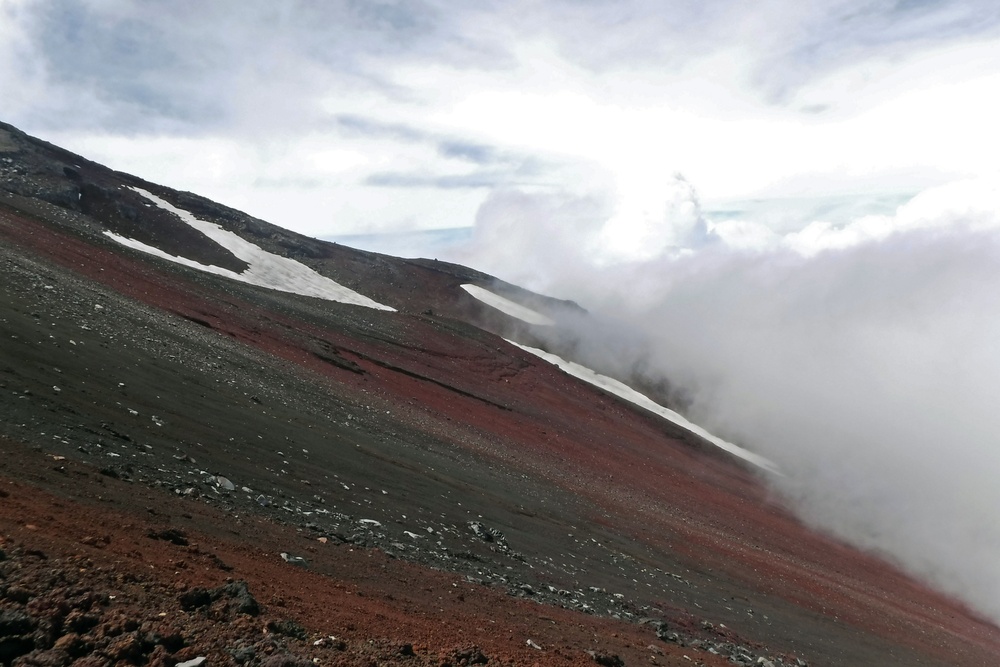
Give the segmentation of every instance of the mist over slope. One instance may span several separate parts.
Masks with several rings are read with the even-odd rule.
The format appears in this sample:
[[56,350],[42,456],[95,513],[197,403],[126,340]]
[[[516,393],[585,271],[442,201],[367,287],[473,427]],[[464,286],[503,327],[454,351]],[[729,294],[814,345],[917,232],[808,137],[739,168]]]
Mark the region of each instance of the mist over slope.
[[[693,189],[681,180],[666,185],[661,213],[630,224],[644,226],[643,244],[629,248],[610,244],[621,222],[605,200],[596,210],[584,201],[513,193],[496,194],[479,212],[475,243],[462,254],[465,261],[532,288],[579,301],[599,317],[577,322],[575,347],[583,362],[668,383],[689,417],[719,435],[771,458],[788,475],[771,481],[810,523],[864,548],[877,552],[1000,621],[1000,484],[1000,420],[995,397],[1000,394],[1000,204],[996,179],[982,179],[925,191],[889,216],[867,216],[840,227],[817,220],[794,233],[779,235],[752,220],[712,221],[701,215]],[[502,235],[509,240],[498,253],[494,240]]]

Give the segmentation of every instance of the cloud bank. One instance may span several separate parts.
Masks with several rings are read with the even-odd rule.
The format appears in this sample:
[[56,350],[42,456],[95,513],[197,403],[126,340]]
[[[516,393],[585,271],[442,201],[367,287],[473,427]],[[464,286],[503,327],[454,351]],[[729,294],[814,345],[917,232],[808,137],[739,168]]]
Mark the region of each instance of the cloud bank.
[[[807,521],[863,548],[873,550],[1000,622],[1000,420],[995,398],[1000,394],[1000,176],[957,183],[924,192],[888,216],[867,216],[842,226],[817,221],[783,237],[749,220],[715,223],[700,216],[695,196],[681,207],[682,181],[665,185],[659,236],[648,243],[660,252],[610,253],[598,243],[608,229],[582,216],[565,215],[575,207],[513,194],[492,200],[480,213],[478,239],[490,242],[500,230],[512,241],[497,254],[488,243],[470,249],[465,259],[543,291],[578,300],[599,318],[577,324],[577,352],[584,364],[670,384],[689,418],[712,432],[772,459],[788,476],[771,481]],[[704,231],[692,236],[692,219],[701,221]],[[605,225],[618,225],[614,214],[605,214]]]
[[1000,10],[989,0],[918,2],[859,0],[689,3],[683,0],[459,2],[455,0],[295,1],[245,0],[238,7],[187,0],[0,0],[0,91],[0,118],[33,134],[149,180],[200,193],[294,230],[315,236],[469,227],[481,204],[498,190],[525,189],[559,197],[564,191],[589,192],[597,181],[631,202],[637,220],[667,174],[683,170],[707,202],[838,194],[911,195],[921,189],[992,169],[1000,146],[994,123],[1000,112],[996,63],[1000,55]]

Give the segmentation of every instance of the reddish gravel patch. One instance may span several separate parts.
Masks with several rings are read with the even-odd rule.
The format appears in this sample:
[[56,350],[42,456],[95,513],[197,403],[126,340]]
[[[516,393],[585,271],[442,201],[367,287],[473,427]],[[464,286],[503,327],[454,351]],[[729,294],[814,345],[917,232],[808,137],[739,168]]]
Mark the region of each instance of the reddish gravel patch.
[[[215,534],[229,519],[200,503],[168,496],[104,477],[82,465],[52,460],[4,441],[4,458],[0,474],[0,547],[6,556],[3,566],[5,598],[0,609],[23,608],[38,618],[87,589],[97,596],[84,612],[95,616],[88,631],[64,622],[52,643],[71,644],[105,665],[123,657],[122,639],[151,632],[182,637],[172,650],[147,646],[153,664],[171,664],[205,654],[213,664],[234,664],[232,649],[250,645],[259,653],[292,655],[326,664],[456,665],[478,654],[490,665],[596,664],[590,653],[621,657],[627,664],[724,665],[723,659],[700,652],[694,662],[682,658],[693,651],[650,640],[649,632],[631,624],[603,620],[516,599],[450,575],[388,558],[383,553],[308,542],[297,531],[252,518],[219,536],[199,531],[202,526]],[[223,587],[241,580],[263,609],[259,617],[233,612],[228,598],[200,608],[184,609],[183,598],[193,591]],[[310,570],[283,563],[277,553],[292,546],[309,552]],[[289,619],[302,625],[306,633],[299,640],[274,628]],[[33,479],[38,486],[15,481],[12,477]],[[543,649],[527,646],[529,638]]]

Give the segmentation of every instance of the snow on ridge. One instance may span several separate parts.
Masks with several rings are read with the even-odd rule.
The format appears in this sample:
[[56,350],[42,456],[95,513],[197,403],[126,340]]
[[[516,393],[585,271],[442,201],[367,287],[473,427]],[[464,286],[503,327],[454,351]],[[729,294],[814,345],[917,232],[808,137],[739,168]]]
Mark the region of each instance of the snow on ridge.
[[105,231],[105,235],[121,244],[176,263],[220,276],[271,289],[387,311],[396,311],[392,307],[384,305],[339,284],[295,260],[271,253],[214,223],[200,220],[189,212],[175,207],[168,202],[145,190],[133,186],[132,189],[161,208],[175,214],[183,221],[249,264],[248,268],[240,273],[217,266],[203,264],[183,257],[175,256],[136,240]]
[[473,297],[510,316],[528,323],[543,326],[551,326],[556,323],[550,318],[536,311],[521,305],[478,286],[470,284],[462,284],[461,287]]
[[655,402],[619,381],[601,374],[574,362],[566,360],[554,354],[508,340],[512,344],[556,366],[567,373],[643,408],[693,433],[729,453],[775,475],[782,475],[776,464],[764,457],[715,436],[678,413]]

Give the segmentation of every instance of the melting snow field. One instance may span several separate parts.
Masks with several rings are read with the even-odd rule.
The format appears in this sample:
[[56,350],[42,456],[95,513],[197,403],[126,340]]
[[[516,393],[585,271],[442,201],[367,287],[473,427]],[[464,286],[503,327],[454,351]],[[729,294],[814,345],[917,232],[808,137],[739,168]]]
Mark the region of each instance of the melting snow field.
[[469,284],[464,284],[460,286],[472,296],[486,304],[510,316],[528,323],[543,326],[554,326],[554,321],[548,317],[531,309],[516,303],[475,285]]
[[[514,345],[555,365],[565,372],[652,412],[693,433],[733,455],[774,474],[781,474],[774,463],[763,457],[713,435],[676,412],[658,404],[618,380],[602,375],[583,366],[539,349],[508,341]],[[475,285],[463,283],[462,288],[475,298],[511,316],[531,324],[546,326],[554,326],[554,321],[546,316]]]
[[782,474],[775,464],[768,459],[715,436],[676,412],[658,404],[618,380],[602,375],[583,366],[537,348],[527,346],[508,340],[512,344],[558,367],[565,372],[654,413],[676,424],[735,456],[771,473],[778,475]]
[[186,258],[172,255],[136,240],[105,231],[106,235],[121,244],[192,268],[262,287],[349,304],[390,311],[395,309],[377,302],[329,279],[297,261],[268,252],[233,233],[223,229],[219,225],[198,219],[193,215],[140,188],[132,189],[163,209],[175,214],[183,221],[249,264],[249,268],[239,273],[218,266],[202,264]]

